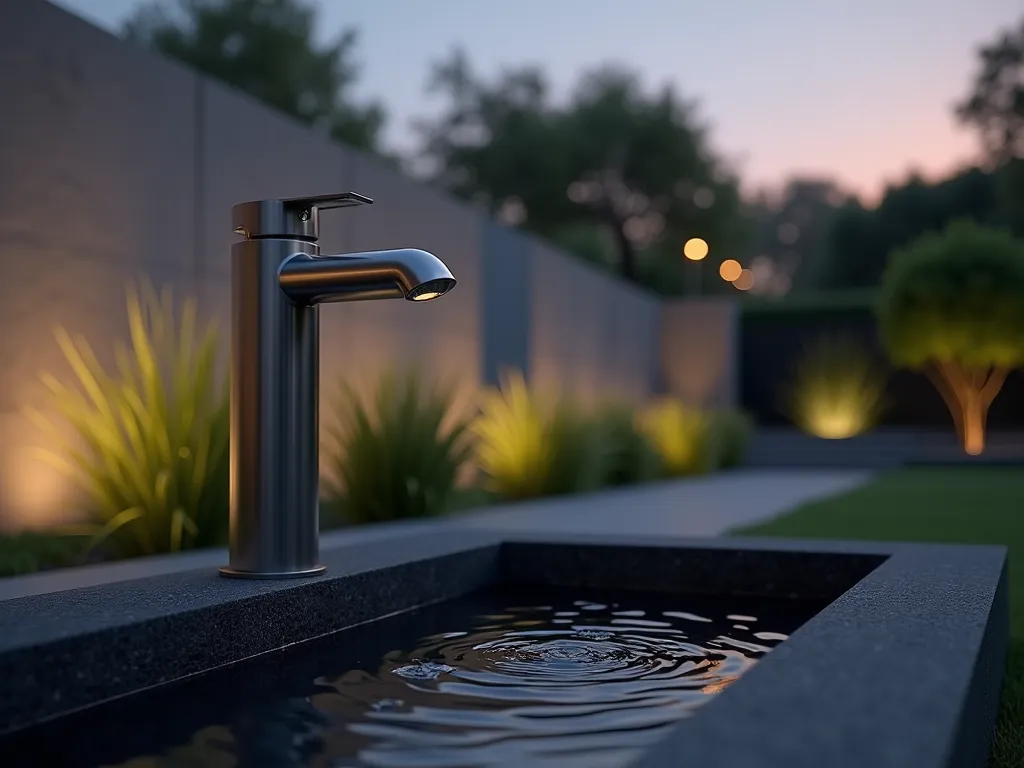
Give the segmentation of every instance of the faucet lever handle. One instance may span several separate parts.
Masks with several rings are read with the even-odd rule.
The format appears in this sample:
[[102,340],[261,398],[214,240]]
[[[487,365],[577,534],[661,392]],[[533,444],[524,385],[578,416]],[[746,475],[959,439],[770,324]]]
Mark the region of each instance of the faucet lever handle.
[[252,201],[235,205],[232,210],[233,231],[249,239],[261,237],[294,238],[315,242],[319,237],[318,210],[372,204],[371,198],[352,192],[302,197]]
[[304,197],[288,198],[281,201],[287,208],[301,211],[315,207],[321,209],[328,209],[354,206],[374,203],[371,198],[352,192],[336,193]]

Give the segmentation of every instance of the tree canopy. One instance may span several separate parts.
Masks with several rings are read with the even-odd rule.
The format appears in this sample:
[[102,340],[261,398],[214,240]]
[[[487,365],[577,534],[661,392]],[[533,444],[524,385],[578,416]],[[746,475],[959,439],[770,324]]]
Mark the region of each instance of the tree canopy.
[[977,130],[987,164],[996,171],[996,206],[1000,219],[1013,228],[1016,233],[1024,236],[1024,17],[1016,25],[999,32],[993,41],[978,50],[979,67],[969,94],[957,107],[957,116],[963,123]]
[[884,279],[880,303],[880,327],[887,349],[895,362],[918,369],[933,361],[950,361],[967,368],[982,368],[994,365],[1012,367],[1024,362],[1024,245],[1005,231],[985,228],[968,221],[957,221],[941,232],[926,235],[894,255]]
[[727,258],[740,238],[738,189],[734,175],[708,145],[705,128],[697,122],[695,106],[685,102],[670,88],[648,94],[635,74],[617,67],[602,67],[584,74],[565,104],[554,103],[544,72],[532,66],[509,70],[490,83],[476,76],[463,52],[457,51],[435,67],[430,88],[447,100],[440,118],[420,124],[425,154],[431,161],[434,179],[459,196],[477,202],[508,223],[521,225],[594,260],[610,260],[626,279],[644,280],[664,289],[686,239],[699,236],[711,244],[712,258]]
[[1008,371],[1024,363],[1024,244],[1005,230],[990,229],[967,220],[954,222],[940,232],[927,234],[894,254],[885,273],[879,303],[879,323],[882,340],[891,359],[898,365],[923,370],[931,376],[950,407],[969,453],[980,453],[984,443],[984,422],[988,407],[1000,389]]
[[940,230],[956,219],[968,219],[987,224],[999,224],[996,208],[996,184],[993,174],[974,167],[932,184],[918,177],[912,177],[902,185],[888,187],[876,208],[867,208],[855,199],[849,201],[836,212],[826,239],[828,261],[821,276],[823,287],[838,289],[873,287],[879,284],[891,252],[910,244],[923,233]]
[[353,59],[359,36],[350,28],[333,41],[321,45],[315,41],[316,9],[302,0],[154,0],[138,9],[123,26],[127,38],[153,47],[217,79],[241,89],[261,101],[356,147],[377,150],[385,113],[378,103],[358,105],[349,96],[359,74]]
[[1001,31],[994,41],[981,47],[978,53],[981,64],[970,93],[957,107],[957,115],[965,123],[977,129],[988,157],[994,164],[1024,158],[1024,17],[1014,27]]

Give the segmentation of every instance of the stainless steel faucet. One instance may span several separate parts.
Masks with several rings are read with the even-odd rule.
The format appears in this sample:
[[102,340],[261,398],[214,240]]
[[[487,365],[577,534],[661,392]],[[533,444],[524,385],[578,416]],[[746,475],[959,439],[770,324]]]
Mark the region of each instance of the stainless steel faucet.
[[394,298],[422,301],[440,297],[457,283],[443,261],[423,250],[405,249],[323,256],[318,252],[319,210],[369,204],[373,201],[354,192],[313,197],[246,202],[232,207],[233,231],[245,238],[232,246],[230,439],[230,563],[219,570],[223,576],[250,578],[287,578],[316,575],[326,570],[319,562],[319,436],[318,432],[319,346],[319,303]]

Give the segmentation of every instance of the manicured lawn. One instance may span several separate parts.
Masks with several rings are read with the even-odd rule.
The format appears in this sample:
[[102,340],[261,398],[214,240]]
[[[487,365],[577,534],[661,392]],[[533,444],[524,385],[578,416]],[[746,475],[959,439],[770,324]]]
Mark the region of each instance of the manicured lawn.
[[993,768],[1024,768],[1024,470],[1013,468],[973,468],[909,469],[885,475],[872,484],[834,498],[808,504],[775,520],[731,532],[737,535],[993,544],[1009,546],[1009,578],[1011,609],[1011,645],[1000,717],[990,763]]

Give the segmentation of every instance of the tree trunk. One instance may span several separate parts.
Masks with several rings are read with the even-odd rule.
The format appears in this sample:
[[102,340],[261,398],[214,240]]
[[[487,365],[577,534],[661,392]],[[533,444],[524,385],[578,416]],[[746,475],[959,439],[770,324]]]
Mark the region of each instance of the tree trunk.
[[973,390],[967,392],[961,403],[962,425],[962,442],[965,452],[970,455],[975,456],[982,454],[985,446],[985,431],[987,416],[987,407],[982,402],[979,392]]
[[984,451],[988,410],[995,397],[1001,389],[1008,373],[1007,369],[995,368],[969,371],[952,362],[937,363],[932,375],[933,380],[943,397],[955,422],[959,438],[966,453],[973,456],[979,455]]
[[634,248],[628,237],[624,233],[622,224],[615,227],[618,244],[621,274],[624,279],[631,282],[637,282],[637,274],[636,253]]

